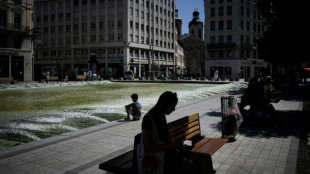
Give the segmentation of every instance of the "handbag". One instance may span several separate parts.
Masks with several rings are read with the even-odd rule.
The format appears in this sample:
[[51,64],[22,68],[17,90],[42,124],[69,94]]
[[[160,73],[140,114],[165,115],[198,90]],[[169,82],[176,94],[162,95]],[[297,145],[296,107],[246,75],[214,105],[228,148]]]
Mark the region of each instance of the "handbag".
[[[165,151],[153,152],[151,152],[145,151],[145,149],[143,141],[143,136],[142,134],[140,144],[137,144],[137,158],[138,168],[139,174],[162,174],[164,173],[165,155]],[[163,144],[163,142],[159,140],[155,124],[152,118],[151,119],[152,125],[153,139],[154,143],[159,144]]]

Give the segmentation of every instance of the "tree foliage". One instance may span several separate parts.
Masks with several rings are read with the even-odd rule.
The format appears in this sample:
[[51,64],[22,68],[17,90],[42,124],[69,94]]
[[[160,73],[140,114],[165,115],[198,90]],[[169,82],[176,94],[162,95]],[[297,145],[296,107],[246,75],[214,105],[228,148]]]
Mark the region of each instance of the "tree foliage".
[[309,10],[306,4],[307,1],[303,1],[299,0],[298,1],[280,0],[256,0],[255,4],[262,17],[264,25],[268,28],[265,31],[256,37],[257,48],[261,58],[275,65],[297,65],[301,62],[309,61],[308,45],[309,35],[310,31],[307,16]]

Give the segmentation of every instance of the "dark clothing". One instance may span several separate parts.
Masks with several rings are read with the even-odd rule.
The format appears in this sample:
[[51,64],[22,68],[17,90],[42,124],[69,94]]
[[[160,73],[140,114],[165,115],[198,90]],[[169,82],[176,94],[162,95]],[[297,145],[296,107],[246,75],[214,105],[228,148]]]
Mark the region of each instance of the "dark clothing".
[[142,106],[139,102],[135,102],[128,105],[128,107],[132,109],[133,115],[133,116],[140,117],[141,117],[141,112]]
[[[160,115],[151,116],[150,114],[146,114],[143,119],[142,124],[142,130],[145,129],[152,131],[152,124],[151,120],[152,118],[155,124],[159,140],[162,141],[163,141],[164,144],[168,144],[172,142],[169,139],[168,129],[167,126],[167,122],[166,118],[164,114]],[[173,150],[167,150],[165,151],[166,165],[166,173],[170,173],[178,171],[176,168],[181,165],[181,161],[183,158],[183,154],[181,154],[177,151]]]
[[156,126],[156,128],[159,140],[164,142],[165,144],[170,143],[169,136],[168,137],[168,132],[167,123],[165,115],[161,115],[151,116],[150,114],[146,114],[143,119],[142,124],[142,130],[145,129],[152,131],[152,125],[151,118],[153,119]]

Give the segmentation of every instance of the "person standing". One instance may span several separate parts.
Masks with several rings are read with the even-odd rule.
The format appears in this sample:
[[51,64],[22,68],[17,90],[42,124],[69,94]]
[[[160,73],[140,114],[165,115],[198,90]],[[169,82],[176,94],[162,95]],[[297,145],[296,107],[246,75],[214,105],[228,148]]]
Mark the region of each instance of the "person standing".
[[217,69],[216,68],[214,75],[214,80],[217,81],[218,79],[218,73],[219,73]]
[[141,116],[142,105],[138,102],[138,94],[135,93],[131,95],[131,98],[133,103],[129,104],[130,105],[125,105],[125,110],[126,108],[127,117],[123,120],[129,121],[127,120],[131,120],[130,116],[134,117],[133,118],[133,120],[139,120]]

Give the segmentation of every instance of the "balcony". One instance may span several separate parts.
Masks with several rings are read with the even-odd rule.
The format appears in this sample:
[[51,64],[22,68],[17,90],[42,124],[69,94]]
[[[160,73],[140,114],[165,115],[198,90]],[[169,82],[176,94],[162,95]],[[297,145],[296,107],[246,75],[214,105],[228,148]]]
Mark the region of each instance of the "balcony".
[[20,32],[24,32],[28,33],[30,31],[29,26],[21,25],[19,24],[8,23],[0,25],[0,30],[7,30]]
[[253,44],[243,43],[241,45],[240,43],[240,48],[243,49],[253,49],[254,47],[254,45]]
[[230,48],[234,48],[236,47],[236,43],[230,42],[228,43],[215,43],[207,44],[207,49],[222,49],[227,48],[225,49]]

